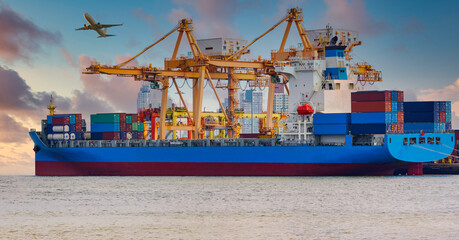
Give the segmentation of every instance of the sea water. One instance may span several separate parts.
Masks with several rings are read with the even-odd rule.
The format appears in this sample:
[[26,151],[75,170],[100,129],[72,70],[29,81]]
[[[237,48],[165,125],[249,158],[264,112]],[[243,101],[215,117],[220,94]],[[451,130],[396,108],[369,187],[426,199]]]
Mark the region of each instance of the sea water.
[[459,239],[459,176],[356,177],[46,177],[24,176],[0,176],[0,239]]

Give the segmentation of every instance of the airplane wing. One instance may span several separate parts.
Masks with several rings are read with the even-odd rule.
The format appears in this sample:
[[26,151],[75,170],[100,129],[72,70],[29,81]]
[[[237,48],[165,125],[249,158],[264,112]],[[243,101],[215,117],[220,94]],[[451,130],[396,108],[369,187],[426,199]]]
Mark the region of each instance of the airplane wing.
[[92,30],[86,27],[81,27],[83,28],[74,29],[77,30]]
[[108,37],[115,36],[117,35],[112,35],[106,34],[103,36],[101,35],[96,38],[103,38]]
[[105,28],[117,26],[121,26],[124,24],[104,24],[100,25],[101,28]]

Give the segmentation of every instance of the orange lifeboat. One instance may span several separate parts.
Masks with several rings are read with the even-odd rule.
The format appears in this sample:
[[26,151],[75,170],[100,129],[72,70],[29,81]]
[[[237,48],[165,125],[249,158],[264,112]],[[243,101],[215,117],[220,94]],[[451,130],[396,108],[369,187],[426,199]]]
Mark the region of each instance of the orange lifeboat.
[[312,106],[308,104],[306,104],[299,106],[297,109],[298,116],[299,115],[309,115],[313,113],[314,113],[313,107]]

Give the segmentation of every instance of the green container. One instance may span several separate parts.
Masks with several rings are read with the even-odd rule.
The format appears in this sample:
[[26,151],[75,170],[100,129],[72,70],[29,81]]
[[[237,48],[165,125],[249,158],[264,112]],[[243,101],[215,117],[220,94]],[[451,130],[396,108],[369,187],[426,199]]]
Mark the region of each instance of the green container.
[[89,117],[91,118],[91,123],[119,123],[120,121],[120,114],[93,114]]
[[131,124],[132,122],[132,115],[126,115],[126,123]]
[[140,122],[139,124],[138,122],[138,130],[139,132],[143,132],[144,130],[144,123]]
[[132,123],[132,131],[138,131],[138,124],[136,123]]

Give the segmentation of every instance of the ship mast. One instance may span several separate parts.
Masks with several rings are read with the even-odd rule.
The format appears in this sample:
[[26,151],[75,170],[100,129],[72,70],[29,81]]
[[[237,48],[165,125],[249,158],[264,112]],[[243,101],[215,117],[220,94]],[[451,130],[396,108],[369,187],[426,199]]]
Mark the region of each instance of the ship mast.
[[54,112],[56,108],[53,104],[53,98],[51,94],[50,101],[50,105],[47,106],[48,110],[50,111],[49,115],[54,115]]

